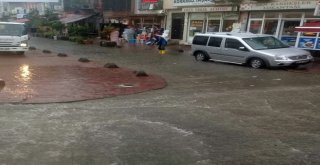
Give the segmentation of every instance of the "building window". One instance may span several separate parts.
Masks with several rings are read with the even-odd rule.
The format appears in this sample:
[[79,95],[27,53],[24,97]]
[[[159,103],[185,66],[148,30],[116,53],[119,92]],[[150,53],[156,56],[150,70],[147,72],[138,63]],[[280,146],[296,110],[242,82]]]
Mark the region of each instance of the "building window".
[[239,16],[237,13],[232,12],[228,13],[229,12],[225,13],[224,12],[223,19],[223,24],[222,31],[227,32],[233,31],[232,30],[233,24],[238,22]]
[[256,34],[259,34],[261,31],[262,24],[262,20],[252,20],[250,21],[249,32]]
[[265,20],[264,26],[263,29],[263,34],[276,35],[277,28],[278,24],[278,20]]
[[193,36],[197,33],[202,33],[203,25],[204,21],[202,20],[191,20],[190,25],[189,36]]
[[219,32],[220,26],[220,20],[208,20],[208,23],[207,32]]

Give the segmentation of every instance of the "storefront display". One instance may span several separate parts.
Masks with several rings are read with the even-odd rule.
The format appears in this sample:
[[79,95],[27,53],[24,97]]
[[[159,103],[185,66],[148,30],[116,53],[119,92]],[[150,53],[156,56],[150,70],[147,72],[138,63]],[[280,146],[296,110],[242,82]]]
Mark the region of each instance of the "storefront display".
[[313,49],[315,45],[316,38],[300,38],[299,41],[298,47],[300,48]]
[[204,21],[202,20],[191,20],[190,25],[190,29],[189,36],[193,36],[197,33],[201,33],[203,28]]
[[234,24],[238,22],[239,18],[239,17],[238,13],[232,12],[221,12],[213,13],[207,12],[209,13],[190,13],[189,16],[188,38],[187,39],[190,44],[193,38],[193,37],[196,33],[213,32],[228,32],[232,31],[233,27]]

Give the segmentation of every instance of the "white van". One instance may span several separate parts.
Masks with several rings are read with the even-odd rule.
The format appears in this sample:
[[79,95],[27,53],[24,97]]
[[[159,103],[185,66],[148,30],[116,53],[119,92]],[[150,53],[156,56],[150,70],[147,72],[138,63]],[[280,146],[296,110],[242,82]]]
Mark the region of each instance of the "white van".
[[23,23],[5,22],[0,22],[0,51],[11,52],[15,52],[19,54],[24,54],[25,51],[28,51],[28,40],[29,38],[24,24]]
[[291,47],[285,44],[276,38],[272,36],[268,35],[261,35],[249,33],[208,33],[204,34],[196,34],[193,40],[192,45],[192,53],[196,60],[204,61],[208,60],[231,63],[240,64],[247,64],[253,68],[274,67],[287,66],[291,66],[295,67],[307,64],[313,61],[313,58],[308,51],[303,50]]

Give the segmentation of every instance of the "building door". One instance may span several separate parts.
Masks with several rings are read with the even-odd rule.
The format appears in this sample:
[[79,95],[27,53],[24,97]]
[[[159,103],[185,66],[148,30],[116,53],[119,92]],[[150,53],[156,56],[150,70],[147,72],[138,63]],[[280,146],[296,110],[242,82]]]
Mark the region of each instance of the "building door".
[[295,27],[300,25],[300,20],[283,20],[281,23],[280,31],[279,36],[280,40],[284,42],[291,46],[295,46],[295,45],[297,38],[298,33],[294,31]]
[[173,13],[172,16],[172,24],[171,35],[171,39],[178,39],[182,40],[183,38],[184,21],[184,13]]

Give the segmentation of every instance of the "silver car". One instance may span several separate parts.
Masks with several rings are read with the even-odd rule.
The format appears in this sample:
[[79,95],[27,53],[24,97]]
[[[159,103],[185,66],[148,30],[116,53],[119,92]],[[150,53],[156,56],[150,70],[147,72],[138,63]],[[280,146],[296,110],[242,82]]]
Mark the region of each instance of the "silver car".
[[192,47],[192,53],[195,57],[195,59],[201,61],[205,61],[209,60],[223,62],[239,64],[247,64],[253,68],[273,67],[288,66],[296,67],[302,65],[308,64],[314,60],[310,53],[310,52],[304,50],[291,47],[285,44],[276,38],[272,36],[268,35],[260,35],[249,33],[209,33],[205,34],[196,34],[193,40]]

